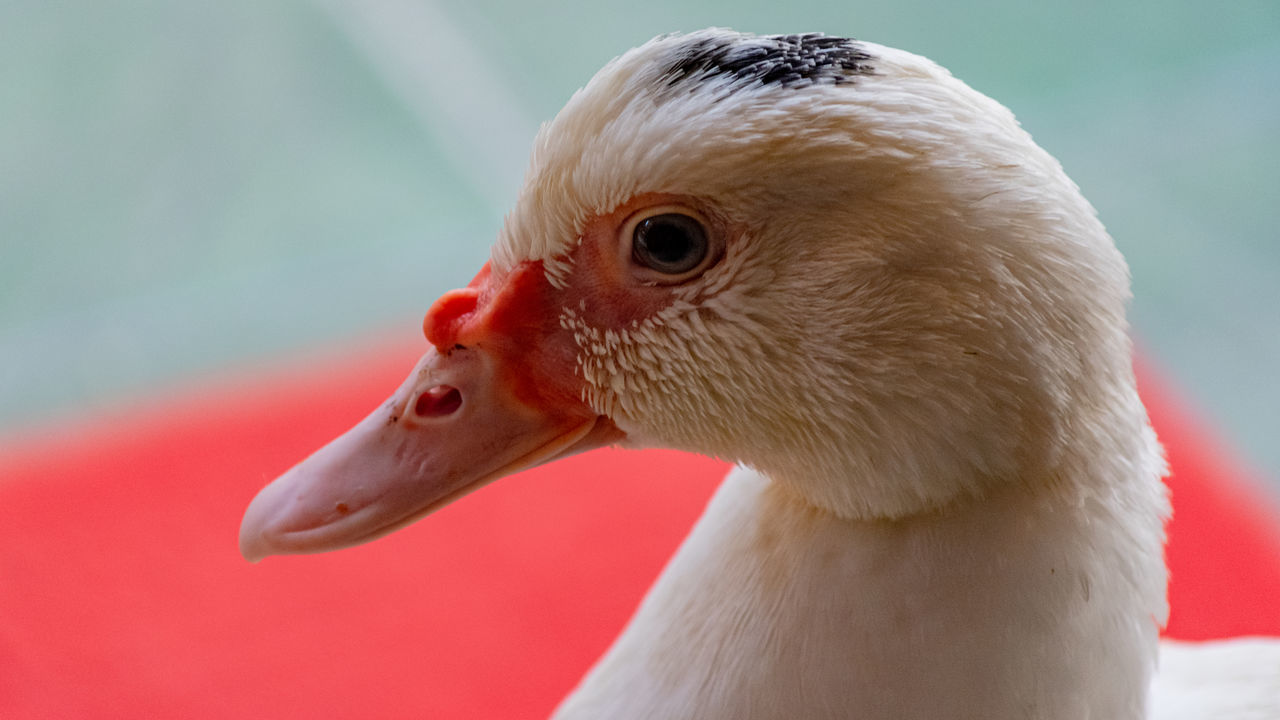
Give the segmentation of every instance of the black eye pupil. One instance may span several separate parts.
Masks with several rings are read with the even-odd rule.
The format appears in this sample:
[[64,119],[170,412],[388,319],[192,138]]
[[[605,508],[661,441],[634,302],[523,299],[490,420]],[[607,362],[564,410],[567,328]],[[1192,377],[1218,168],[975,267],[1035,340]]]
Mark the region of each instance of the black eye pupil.
[[683,214],[669,213],[647,218],[637,223],[633,234],[632,254],[635,261],[654,270],[667,274],[680,274],[695,269],[706,257],[709,247],[705,231],[701,224],[693,218]]

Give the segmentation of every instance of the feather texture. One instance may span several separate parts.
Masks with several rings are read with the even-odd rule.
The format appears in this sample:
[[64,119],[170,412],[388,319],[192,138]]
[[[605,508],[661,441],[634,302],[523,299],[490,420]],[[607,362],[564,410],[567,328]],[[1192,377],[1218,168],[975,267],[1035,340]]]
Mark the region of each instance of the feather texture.
[[[1005,109],[922,57],[870,43],[825,39],[858,59],[801,77],[743,62],[799,41],[712,31],[661,37],[609,63],[539,134],[525,185],[492,253],[496,272],[537,260],[557,289],[580,288],[587,273],[574,259],[594,235],[591,223],[649,192],[689,199],[727,235],[725,256],[701,277],[672,290],[672,302],[625,327],[610,326],[589,291],[561,310],[560,325],[573,331],[585,401],[625,432],[630,443],[692,450],[740,462],[615,646],[561,708],[556,718],[1145,718],[1165,602],[1163,457],[1134,385],[1125,306],[1129,298],[1128,268],[1078,188]],[[718,64],[705,59],[709,49],[732,57]]]

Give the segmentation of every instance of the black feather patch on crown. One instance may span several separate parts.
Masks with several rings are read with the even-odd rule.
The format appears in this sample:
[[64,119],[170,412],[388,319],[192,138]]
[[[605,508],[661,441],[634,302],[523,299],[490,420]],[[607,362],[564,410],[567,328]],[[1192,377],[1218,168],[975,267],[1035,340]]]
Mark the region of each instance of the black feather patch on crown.
[[821,82],[838,84],[849,81],[853,76],[873,73],[872,58],[861,45],[851,39],[811,33],[802,35],[697,37],[676,51],[676,59],[660,75],[669,88],[688,83],[699,83],[718,78],[728,78],[746,85],[756,84],[786,87],[802,87]]

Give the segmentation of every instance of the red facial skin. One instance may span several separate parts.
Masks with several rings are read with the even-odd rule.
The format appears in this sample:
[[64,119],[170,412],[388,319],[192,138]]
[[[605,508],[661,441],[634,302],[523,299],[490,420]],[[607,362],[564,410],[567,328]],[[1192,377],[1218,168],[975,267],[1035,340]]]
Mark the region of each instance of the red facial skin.
[[[547,279],[542,261],[525,261],[498,277],[487,262],[467,287],[446,292],[429,309],[424,320],[424,336],[444,355],[456,346],[480,348],[498,358],[518,398],[531,406],[579,414],[583,389],[576,367],[577,349],[570,333],[559,325],[561,310],[570,307],[592,327],[622,329],[653,315],[671,303],[672,287],[655,283],[637,272],[630,256],[630,241],[618,236],[630,218],[653,207],[697,207],[683,196],[652,193],[638,196],[609,213],[591,219],[578,243],[570,252],[571,269],[565,289],[555,289]],[[713,234],[720,226],[710,219]]]
[[[621,441],[625,436],[613,423],[586,404],[584,381],[576,363],[579,349],[570,330],[560,327],[562,312],[569,307],[595,328],[624,328],[657,312],[672,301],[673,284],[632,262],[629,238],[623,236],[629,220],[651,207],[689,206],[676,197],[651,195],[640,197],[588,223],[578,244],[571,251],[566,288],[557,288],[548,280],[542,261],[524,261],[499,274],[486,264],[466,288],[450,291],[434,302],[424,318],[423,331],[432,346],[392,399],[352,429],[264,488],[247,511],[241,532],[242,553],[255,560],[270,554],[325,551],[365,542],[411,522],[501,476],[588,449]],[[711,214],[693,210],[705,219]]]
[[523,262],[501,277],[494,277],[488,262],[467,287],[446,292],[432,305],[424,319],[424,335],[440,354],[447,355],[459,347],[480,350],[494,357],[501,370],[501,378],[523,404],[550,412],[584,418],[595,414],[581,402],[581,379],[574,374],[576,351],[571,336],[559,326],[560,304],[540,262]]

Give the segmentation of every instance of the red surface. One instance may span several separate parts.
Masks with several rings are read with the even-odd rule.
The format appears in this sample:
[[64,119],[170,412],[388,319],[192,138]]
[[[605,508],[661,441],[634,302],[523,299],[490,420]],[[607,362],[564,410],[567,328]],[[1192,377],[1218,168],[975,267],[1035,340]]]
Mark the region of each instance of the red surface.
[[[724,465],[673,453],[598,451],[496,483],[409,529],[367,546],[324,556],[273,558],[255,566],[241,560],[235,548],[239,518],[250,497],[269,479],[357,420],[394,389],[412,366],[419,348],[384,346],[360,356],[306,362],[305,373],[283,368],[176,397],[162,404],[61,428],[51,434],[10,439],[0,450],[0,714],[9,720],[56,717],[543,718],[606,647],[709,497]],[[1273,512],[1239,480],[1240,473],[1159,387],[1146,383],[1144,391],[1172,460],[1176,518],[1171,529],[1172,635],[1188,639],[1280,631],[1280,537]]]
[[1151,370],[1139,365],[1139,387],[1169,460],[1171,474],[1166,480],[1173,497],[1174,517],[1168,528],[1169,541],[1167,555],[1171,578],[1169,592],[1171,609],[1167,635],[1186,640],[1210,639],[1252,634],[1280,635],[1280,513],[1271,498],[1261,494],[1258,482],[1189,412]]

